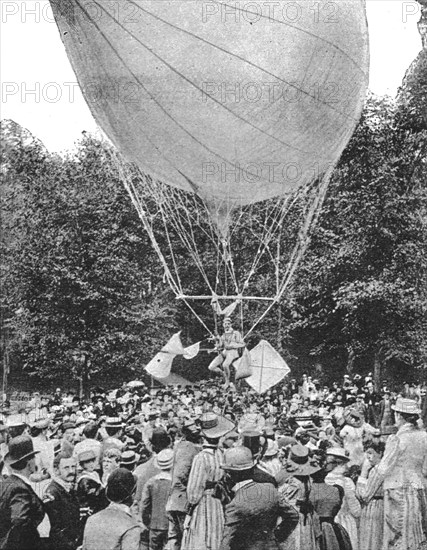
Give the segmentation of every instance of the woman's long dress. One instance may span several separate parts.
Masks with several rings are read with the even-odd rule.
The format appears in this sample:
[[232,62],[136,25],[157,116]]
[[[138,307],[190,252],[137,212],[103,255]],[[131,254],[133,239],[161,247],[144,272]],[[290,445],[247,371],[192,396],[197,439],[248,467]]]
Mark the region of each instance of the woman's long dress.
[[383,479],[378,473],[378,466],[374,466],[369,473],[368,478],[359,477],[356,489],[356,494],[362,503],[362,509],[360,522],[359,541],[360,550],[381,550],[383,542],[384,530],[383,526],[384,522],[384,502]]
[[341,466],[337,466],[334,470],[327,475],[324,482],[330,485],[339,485],[344,491],[343,503],[340,510],[335,519],[336,522],[342,525],[349,534],[353,550],[359,550],[358,521],[361,515],[361,506],[356,496],[356,489],[353,481],[349,478],[344,476],[344,468]]
[[215,447],[206,445],[199,454],[195,456],[191,469],[187,487],[187,496],[189,504],[195,506],[189,528],[184,533],[181,550],[219,550],[224,527],[224,516],[221,501],[213,496],[214,492],[213,485],[223,477],[223,470],[219,467],[223,461],[223,455],[221,450]]
[[315,512],[318,514],[321,528],[321,534],[319,542],[320,550],[352,550],[350,538],[348,534],[342,526],[335,521],[335,519],[341,507],[344,495],[341,487],[337,486],[331,486],[325,483],[318,483],[314,482],[310,494],[310,500],[314,507]]
[[387,442],[384,456],[378,467],[378,473],[383,476],[384,484],[384,537],[383,550],[419,550],[427,548],[427,434],[424,430],[420,430],[408,423],[400,427],[396,435],[390,436]]
[[308,476],[303,478],[289,477],[279,488],[279,498],[288,504],[290,504],[298,510],[300,519],[296,528],[280,547],[286,550],[320,550],[319,543],[321,532],[319,519],[309,499],[312,485],[311,479]]

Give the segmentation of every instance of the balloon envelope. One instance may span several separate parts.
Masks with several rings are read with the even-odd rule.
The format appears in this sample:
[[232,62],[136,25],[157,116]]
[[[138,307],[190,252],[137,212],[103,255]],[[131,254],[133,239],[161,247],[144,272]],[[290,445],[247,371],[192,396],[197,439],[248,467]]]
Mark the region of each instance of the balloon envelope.
[[62,38],[86,100],[97,122],[128,160],[134,161],[147,173],[168,184],[200,195],[212,209],[227,212],[233,207],[279,196],[312,181],[335,164],[352,133],[359,117],[367,87],[368,55],[367,25],[363,0],[270,2],[225,2],[190,0],[122,0],[118,2],[99,0],[50,0]]

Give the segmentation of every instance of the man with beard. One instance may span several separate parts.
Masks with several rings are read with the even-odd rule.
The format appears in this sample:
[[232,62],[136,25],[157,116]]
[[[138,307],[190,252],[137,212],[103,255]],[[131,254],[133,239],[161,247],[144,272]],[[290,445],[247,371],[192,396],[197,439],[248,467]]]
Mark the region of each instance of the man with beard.
[[55,458],[53,463],[54,471],[53,479],[47,488],[44,498],[45,511],[48,515],[51,526],[50,539],[52,549],[57,550],[75,550],[81,542],[80,516],[79,503],[74,491],[74,484],[76,477],[76,462],[73,457],[64,453],[59,453]]
[[2,480],[0,484],[0,549],[5,550],[40,550],[42,545],[37,528],[43,520],[44,515],[43,504],[31,487],[29,478],[36,471],[35,456],[39,451],[35,451],[30,436],[22,435],[9,440],[9,450],[6,456],[5,461],[11,472],[10,476]]
[[169,538],[171,550],[180,550],[184,529],[184,522],[188,508],[187,492],[187,485],[194,457],[199,453],[200,447],[196,444],[200,443],[200,431],[193,419],[187,419],[182,428],[183,438],[176,444],[172,480],[172,485],[169,500],[166,507],[169,517]]

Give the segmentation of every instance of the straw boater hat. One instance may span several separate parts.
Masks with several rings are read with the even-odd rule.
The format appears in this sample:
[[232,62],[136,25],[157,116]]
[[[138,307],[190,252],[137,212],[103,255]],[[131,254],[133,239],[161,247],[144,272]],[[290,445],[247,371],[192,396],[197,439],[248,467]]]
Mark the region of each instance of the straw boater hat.
[[162,470],[168,470],[172,468],[174,460],[174,453],[172,449],[163,449],[156,457],[155,462],[157,467]]
[[105,424],[105,427],[108,428],[121,428],[125,425],[119,417],[107,417]]
[[309,449],[302,445],[298,444],[291,447],[289,456],[287,460],[287,464],[286,469],[291,475],[296,476],[309,476],[317,472],[321,469],[319,465],[310,458],[309,453]]
[[326,454],[329,456],[333,456],[342,460],[348,462],[350,459],[346,452],[344,448],[340,447],[332,447],[327,449]]
[[8,465],[12,467],[16,464],[22,461],[27,460],[33,457],[41,451],[35,451],[33,446],[33,442],[30,436],[25,435],[21,435],[11,439],[9,443],[9,451],[4,458]]
[[391,407],[394,411],[407,414],[414,415],[420,415],[421,411],[416,401],[411,399],[403,398],[398,398],[395,404]]
[[139,460],[140,459],[140,455],[135,452],[131,450],[126,450],[128,451],[124,451],[121,455],[120,462],[120,466],[128,466],[136,464]]
[[201,430],[204,436],[215,439],[224,436],[235,428],[235,424],[223,416],[212,413],[206,413],[201,416],[200,420],[201,424]]

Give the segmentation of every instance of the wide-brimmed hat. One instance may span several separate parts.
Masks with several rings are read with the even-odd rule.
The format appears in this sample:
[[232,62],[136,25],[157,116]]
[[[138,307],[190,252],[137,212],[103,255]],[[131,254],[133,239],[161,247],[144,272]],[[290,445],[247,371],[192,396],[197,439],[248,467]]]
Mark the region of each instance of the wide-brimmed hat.
[[276,441],[274,441],[270,439],[267,440],[268,445],[266,450],[264,454],[265,457],[272,457],[277,455],[279,451],[279,447]]
[[416,401],[411,399],[405,398],[398,398],[395,404],[391,407],[394,411],[407,414],[414,415],[420,415],[421,411]]
[[112,472],[108,478],[106,492],[107,499],[113,502],[122,503],[132,496],[136,487],[136,477],[128,470],[124,468],[118,468]]
[[317,472],[321,469],[319,465],[314,460],[310,458],[309,453],[309,449],[302,445],[298,444],[291,447],[289,456],[287,460],[286,470],[294,476],[308,476],[313,474]]
[[242,446],[234,447],[226,450],[224,454],[224,461],[221,466],[224,470],[237,471],[242,471],[252,469],[255,465],[252,453],[249,448]]
[[94,460],[96,460],[97,456],[93,450],[86,450],[88,451],[83,451],[79,453],[77,457],[80,464]]
[[49,427],[50,421],[48,418],[44,418],[36,421],[31,425],[32,428],[39,429],[41,430],[46,429]]
[[132,450],[128,450],[126,451],[125,451],[121,454],[120,463],[121,466],[129,466],[135,464],[139,461],[140,457],[141,456]]
[[13,467],[16,464],[20,462],[31,458],[40,452],[34,450],[33,442],[30,436],[25,435],[21,435],[11,439],[9,443],[9,451],[4,458],[8,465]]
[[172,468],[174,460],[174,453],[172,449],[164,449],[156,456],[155,461],[157,467],[162,470],[168,470]]
[[231,431],[235,428],[235,424],[226,418],[221,415],[217,415],[214,413],[205,413],[200,417],[201,429],[203,435],[209,438],[219,438],[225,435]]
[[348,462],[350,459],[344,448],[340,447],[331,447],[326,450],[326,454],[329,456],[333,456],[340,459]]

